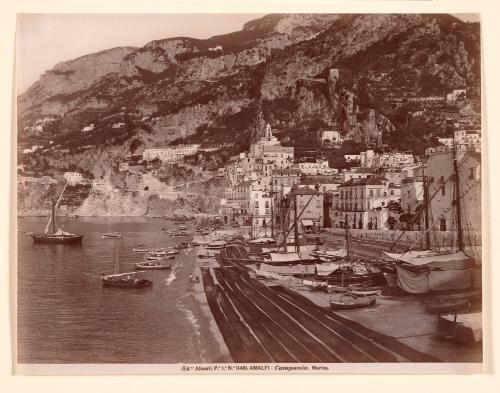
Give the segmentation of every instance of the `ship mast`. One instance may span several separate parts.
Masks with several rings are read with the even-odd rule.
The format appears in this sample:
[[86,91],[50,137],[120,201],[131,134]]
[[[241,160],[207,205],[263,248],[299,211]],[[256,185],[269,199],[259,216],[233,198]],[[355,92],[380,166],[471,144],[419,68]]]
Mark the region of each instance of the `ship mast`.
[[455,198],[454,202],[456,210],[457,224],[457,232],[458,250],[464,252],[464,246],[462,229],[461,214],[460,188],[460,182],[458,168],[456,147],[455,134],[454,132],[453,139],[453,147],[452,151],[453,155],[453,166],[455,182]]
[[429,227],[429,198],[427,178],[425,172],[425,166],[426,165],[422,166],[423,178],[424,200],[424,219],[425,233],[426,249],[430,249],[431,247]]
[[346,212],[345,214],[345,233],[346,251],[346,259],[349,259],[350,257],[349,237],[349,229],[348,216]]
[[297,194],[298,193],[294,192],[294,234],[296,249],[297,252],[300,252],[299,235],[298,230],[297,219],[298,221],[297,212]]

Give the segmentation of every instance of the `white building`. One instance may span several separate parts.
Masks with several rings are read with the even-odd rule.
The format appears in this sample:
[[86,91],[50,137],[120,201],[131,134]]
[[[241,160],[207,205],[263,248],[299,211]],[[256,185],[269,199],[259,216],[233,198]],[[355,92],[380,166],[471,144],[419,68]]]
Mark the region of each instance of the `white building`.
[[321,159],[316,162],[310,163],[298,163],[298,167],[301,172],[306,175],[329,175],[333,174],[338,173],[338,170],[334,168],[330,168],[327,160],[322,161]]
[[344,158],[346,162],[359,161],[360,159],[360,155],[358,154],[347,154],[349,155],[344,155]]
[[63,176],[70,185],[74,185],[82,183],[84,179],[82,175],[83,174],[81,174],[77,172],[65,172]]
[[82,128],[81,132],[89,132],[93,130],[95,129],[93,128],[95,128],[93,123],[89,125]]
[[455,130],[453,138],[438,138],[438,141],[448,149],[452,148],[454,142],[456,145],[458,150],[469,150],[477,152],[481,152],[481,137],[480,133],[476,132],[468,132],[465,130]]
[[375,160],[377,167],[402,167],[410,165],[414,163],[414,158],[413,154],[402,153],[396,152],[398,153],[385,153],[381,155]]
[[373,150],[368,150],[360,153],[360,163],[361,167],[366,167],[370,168],[374,166],[375,164],[375,160],[376,156],[377,156]]
[[321,146],[326,140],[327,140],[331,142],[332,143],[339,143],[343,141],[343,139],[339,131],[333,130],[321,130],[323,131],[319,131],[318,137],[318,141]]
[[155,148],[145,149],[143,153],[143,159],[147,161],[151,161],[155,159],[159,159],[160,161],[165,162],[174,161],[187,155],[191,155],[196,153],[201,145],[198,144],[194,144],[190,145],[182,145],[174,147],[160,148]]
[[446,100],[449,101],[453,101],[462,100],[466,99],[466,90],[464,89],[456,89],[446,95]]

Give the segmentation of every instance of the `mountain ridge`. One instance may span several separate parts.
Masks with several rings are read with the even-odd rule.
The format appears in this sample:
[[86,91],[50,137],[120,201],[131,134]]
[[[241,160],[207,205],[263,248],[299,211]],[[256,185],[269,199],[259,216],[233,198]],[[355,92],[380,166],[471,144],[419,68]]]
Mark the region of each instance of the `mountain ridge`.
[[[454,89],[466,87],[471,98],[477,101],[480,94],[479,25],[466,23],[447,14],[272,14],[246,23],[240,31],[203,39],[176,37],[150,41],[140,48],[114,48],[74,59],[56,66],[18,98],[18,124],[20,140],[53,139],[71,144],[91,145],[101,141],[113,144],[117,136],[105,119],[116,115],[127,124],[128,141],[139,136],[144,147],[164,145],[196,135],[209,142],[214,134],[226,131],[227,137],[241,141],[240,148],[261,133],[264,120],[274,127],[290,130],[312,122],[319,122],[321,127],[338,127],[344,135],[371,138],[376,127],[389,136],[397,130],[408,126],[388,98],[392,95],[443,95]],[[36,131],[34,124],[41,119],[55,117],[47,131]],[[431,134],[442,132],[442,118],[427,126],[436,128]],[[89,133],[82,133],[80,129],[94,123],[95,129]],[[109,56],[100,66],[97,60],[104,55]],[[253,116],[256,120],[252,123],[247,119]],[[70,69],[75,63],[79,69]]]

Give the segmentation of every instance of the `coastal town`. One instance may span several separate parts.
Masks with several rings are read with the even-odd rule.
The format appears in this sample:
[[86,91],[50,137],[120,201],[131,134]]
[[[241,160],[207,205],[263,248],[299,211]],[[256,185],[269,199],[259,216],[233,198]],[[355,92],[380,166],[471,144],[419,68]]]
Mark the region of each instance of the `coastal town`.
[[[165,363],[182,365],[184,371],[214,371],[218,362],[229,370],[269,370],[271,363],[317,372],[328,371],[328,363],[483,363],[482,286],[483,281],[482,148],[481,94],[477,72],[477,26],[452,17],[288,15],[269,15],[246,24],[241,31],[203,40],[175,38],[150,42],[142,48],[117,48],[62,63],[43,74],[38,84],[19,96],[17,163],[19,277],[22,313],[20,363]],[[57,333],[73,350],[50,348],[31,331],[42,325],[40,337]],[[105,59],[111,71],[94,80],[87,72],[88,64]],[[380,42],[358,33],[372,28],[389,31]],[[89,79],[80,84],[67,82],[80,73]],[[62,327],[58,315],[70,316],[74,322]],[[35,305],[41,303],[51,316],[41,315]],[[444,40],[459,48],[450,54]],[[338,57],[324,54],[339,47]]]

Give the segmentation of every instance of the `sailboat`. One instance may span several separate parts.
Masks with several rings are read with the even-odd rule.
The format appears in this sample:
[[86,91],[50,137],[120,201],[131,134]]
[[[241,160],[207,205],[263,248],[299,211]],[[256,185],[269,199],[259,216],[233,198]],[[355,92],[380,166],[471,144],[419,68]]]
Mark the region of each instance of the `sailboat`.
[[[454,211],[456,226],[457,248],[444,250],[433,249],[430,240],[430,234],[438,220],[430,224],[429,219],[429,202],[436,195],[438,191],[429,198],[427,186],[427,178],[423,172],[424,200],[424,220],[425,228],[424,233],[426,246],[424,250],[413,250],[420,239],[402,253],[391,252],[392,248],[387,252],[383,252],[386,256],[393,260],[396,266],[398,286],[408,293],[418,294],[433,291],[465,290],[474,287],[474,271],[477,267],[475,258],[466,252],[464,242],[464,233],[462,221],[462,199],[472,187],[461,191],[458,167],[456,146],[454,141],[452,151],[452,159],[453,165],[452,174],[448,180],[454,181],[454,197],[449,206],[440,213],[439,219],[450,211]],[[403,235],[403,234],[394,242],[393,247]]]
[[62,198],[62,196],[68,184],[67,182],[56,203],[55,204],[53,200],[51,215],[45,229],[44,233],[38,234],[30,234],[33,239],[35,243],[63,244],[70,244],[81,243],[84,235],[75,234],[64,231],[57,227],[56,220],[56,210]]
[[104,287],[112,287],[126,289],[140,289],[150,287],[153,285],[152,281],[145,279],[141,279],[136,277],[137,274],[144,271],[131,272],[119,273],[119,259],[117,253],[115,255],[115,260],[114,273],[109,275],[97,276],[92,274],[87,274],[89,275],[97,277],[101,279]]

